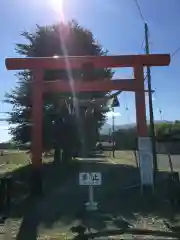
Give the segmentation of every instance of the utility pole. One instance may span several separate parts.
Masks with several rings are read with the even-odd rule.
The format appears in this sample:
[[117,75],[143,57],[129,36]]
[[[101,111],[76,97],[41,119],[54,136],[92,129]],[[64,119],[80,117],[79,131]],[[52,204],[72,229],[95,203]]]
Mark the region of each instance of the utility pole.
[[115,133],[115,120],[114,111],[114,107],[112,107],[112,114],[113,112],[112,119],[112,141],[113,147],[112,145],[113,150],[112,148],[113,152],[113,158],[115,158],[115,135],[114,137]]
[[[151,77],[151,70],[149,66],[147,66],[147,76],[148,84],[149,104],[150,122],[150,131],[152,143],[152,151],[153,157],[154,175],[154,181],[156,181],[157,162],[156,149],[156,138],[155,134],[154,119],[153,111],[152,94]],[[149,53],[149,46],[148,31],[148,27],[147,23],[144,24],[145,30],[145,49],[147,56]]]

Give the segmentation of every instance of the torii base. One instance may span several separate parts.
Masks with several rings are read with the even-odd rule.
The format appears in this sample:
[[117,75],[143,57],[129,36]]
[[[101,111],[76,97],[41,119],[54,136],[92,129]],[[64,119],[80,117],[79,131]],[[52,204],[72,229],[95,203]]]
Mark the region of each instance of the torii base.
[[33,168],[31,174],[31,180],[30,185],[31,183],[30,189],[32,198],[33,197],[41,197],[43,193],[43,188],[42,173],[41,169]]

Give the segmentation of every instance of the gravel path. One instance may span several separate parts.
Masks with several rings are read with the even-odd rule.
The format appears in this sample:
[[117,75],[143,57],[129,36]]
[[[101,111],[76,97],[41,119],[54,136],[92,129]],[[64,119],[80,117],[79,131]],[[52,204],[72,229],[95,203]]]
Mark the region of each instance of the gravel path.
[[[169,224],[173,223],[177,219],[176,224],[180,223],[177,212],[178,211],[171,208],[164,202],[158,198],[157,201],[153,201],[142,196],[139,189],[135,189],[123,190],[123,186],[135,185],[139,183],[139,172],[135,167],[127,165],[115,164],[107,164],[107,161],[93,161],[93,163],[81,160],[81,165],[79,171],[100,171],[102,175],[103,186],[95,188],[95,197],[99,203],[99,211],[97,215],[92,217],[85,213],[83,207],[88,198],[87,193],[87,187],[79,186],[78,183],[78,174],[70,179],[62,186],[52,190],[42,199],[37,202],[32,203],[26,206],[26,211],[22,211],[21,206],[16,210],[16,214],[12,214],[9,225],[16,239],[21,240],[27,239],[34,240],[40,235],[45,240],[47,235],[52,237],[48,239],[65,239],[65,235],[71,236],[70,227],[82,223],[90,230],[94,232],[100,231],[104,231],[109,229],[114,230],[120,229],[126,220],[132,227],[153,230],[157,230],[166,232],[170,232],[165,221]],[[141,237],[131,236],[131,239],[159,239],[156,237]],[[130,235],[123,235],[124,239],[130,239]],[[0,240],[4,238],[0,234]],[[56,177],[58,180],[58,175]]]

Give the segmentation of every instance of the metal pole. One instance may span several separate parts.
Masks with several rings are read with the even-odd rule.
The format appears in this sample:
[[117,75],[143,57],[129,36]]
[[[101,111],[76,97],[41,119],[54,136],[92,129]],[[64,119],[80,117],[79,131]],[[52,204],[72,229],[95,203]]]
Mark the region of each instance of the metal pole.
[[[152,143],[153,162],[154,170],[154,182],[156,179],[157,164],[156,147],[156,138],[155,134],[154,119],[153,111],[152,94],[151,77],[151,70],[149,66],[147,66],[147,76],[148,84],[149,104],[150,122],[150,131]],[[149,52],[149,47],[148,30],[148,26],[146,22],[144,26],[145,28],[145,47],[146,53],[148,56]]]
[[115,119],[114,112],[114,108],[112,108],[113,115],[112,118],[112,136],[113,150],[113,158],[115,158],[115,140],[114,136],[115,130]]
[[109,128],[109,142],[111,142],[111,128]]
[[89,201],[92,205],[94,202],[94,196],[93,185],[89,185]]

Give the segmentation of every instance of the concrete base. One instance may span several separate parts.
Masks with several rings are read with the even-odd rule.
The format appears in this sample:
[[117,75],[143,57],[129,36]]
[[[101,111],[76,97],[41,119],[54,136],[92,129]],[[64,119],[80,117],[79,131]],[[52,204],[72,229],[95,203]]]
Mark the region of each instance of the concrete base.
[[147,186],[149,185],[142,185],[141,188],[141,192],[146,196],[150,196],[154,195],[154,189],[151,185]]
[[32,170],[31,177],[31,196],[42,196],[43,191],[42,178],[42,174],[41,169],[37,169],[33,168]]
[[89,202],[85,203],[85,204],[87,212],[88,211],[97,211],[98,209],[98,203],[96,202]]

